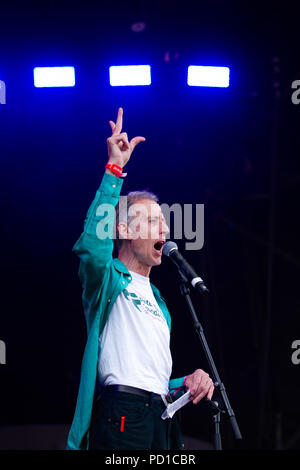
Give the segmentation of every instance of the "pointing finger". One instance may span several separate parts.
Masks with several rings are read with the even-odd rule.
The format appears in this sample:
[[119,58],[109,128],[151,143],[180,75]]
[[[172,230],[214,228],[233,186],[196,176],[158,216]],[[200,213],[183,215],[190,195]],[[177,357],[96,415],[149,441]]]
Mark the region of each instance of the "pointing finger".
[[123,123],[123,108],[120,107],[118,110],[117,120],[116,123],[114,131],[114,134],[119,134],[121,132]]

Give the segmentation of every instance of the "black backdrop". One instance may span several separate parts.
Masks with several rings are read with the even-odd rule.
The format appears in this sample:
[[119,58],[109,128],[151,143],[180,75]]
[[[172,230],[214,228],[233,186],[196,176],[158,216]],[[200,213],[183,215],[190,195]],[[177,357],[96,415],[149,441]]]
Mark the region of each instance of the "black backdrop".
[[[73,416],[86,333],[81,303],[81,287],[77,275],[78,261],[70,250],[81,232],[86,212],[100,183],[107,154],[106,141],[110,131],[108,121],[115,118],[119,106],[124,107],[124,129],[130,137],[141,134],[148,140],[136,149],[128,166],[123,192],[147,187],[158,194],[162,203],[205,203],[205,241],[202,251],[186,251],[186,257],[205,280],[211,292],[207,300],[192,295],[214,357],[245,439],[238,448],[283,448],[299,431],[300,410],[296,400],[300,390],[299,367],[291,363],[292,342],[300,338],[298,281],[300,264],[298,218],[299,152],[298,131],[300,107],[291,103],[292,82],[300,77],[300,66],[297,51],[297,16],[295,7],[217,5],[214,10],[189,1],[179,7],[168,3],[134,1],[125,5],[121,4],[77,7],[71,4],[32,4],[3,6],[0,35],[1,43],[0,76],[7,85],[7,104],[0,107],[1,215],[1,304],[0,339],[6,343],[6,365],[0,365],[1,394],[0,407],[0,424],[70,423]],[[161,290],[172,312],[172,349],[175,378],[207,366],[185,305],[179,293],[177,276],[168,259],[160,267],[153,269],[152,280]],[[186,71],[189,64],[225,65],[231,69],[231,86],[227,89],[196,88],[186,86]],[[109,87],[108,66],[146,62],[152,66],[152,87]],[[77,85],[73,88],[37,89],[33,87],[33,66],[75,65]],[[196,410],[189,404],[181,415],[184,434],[211,441],[212,427],[205,406],[201,403]],[[221,427],[226,448],[237,447],[226,419]],[[146,30],[141,33],[132,33],[130,25],[141,20],[146,22]],[[292,447],[299,448],[300,442],[295,439]],[[184,251],[184,239],[177,244]]]

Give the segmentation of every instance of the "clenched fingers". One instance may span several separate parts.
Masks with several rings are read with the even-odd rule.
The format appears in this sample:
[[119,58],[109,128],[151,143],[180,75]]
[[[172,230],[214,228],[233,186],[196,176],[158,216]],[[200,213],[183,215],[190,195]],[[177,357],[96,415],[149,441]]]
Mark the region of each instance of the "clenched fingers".
[[200,369],[198,369],[189,377],[187,382],[189,390],[190,390],[191,398],[194,404],[197,404],[206,394],[208,398],[211,399],[214,389],[214,385],[212,380],[207,373]]
[[114,134],[109,138],[107,140],[108,145],[115,145],[117,144],[120,148],[124,148],[129,149],[130,147],[128,140],[128,137],[126,132],[119,134],[118,135]]
[[208,398],[211,399],[214,389],[214,387],[213,382],[211,378],[209,378],[206,380],[203,378],[197,388],[195,393],[191,395],[191,400],[192,398],[194,404],[198,404],[200,400],[207,395]]
[[212,384],[207,395],[207,397],[210,401],[212,398],[212,396],[214,392],[214,384]]

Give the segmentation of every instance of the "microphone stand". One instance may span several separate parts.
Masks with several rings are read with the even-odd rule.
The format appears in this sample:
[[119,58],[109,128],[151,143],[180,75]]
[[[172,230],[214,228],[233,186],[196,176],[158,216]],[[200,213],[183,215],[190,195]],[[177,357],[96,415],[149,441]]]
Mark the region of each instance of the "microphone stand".
[[236,439],[242,439],[242,437],[235,416],[228,399],[224,385],[221,380],[216,367],[208,345],[204,333],[203,328],[198,319],[190,297],[190,293],[189,282],[185,275],[179,270],[178,271],[181,279],[180,288],[181,293],[186,299],[194,323],[194,327],[198,335],[204,351],[208,363],[215,388],[221,395],[225,410],[220,408],[218,402],[210,400],[206,398],[205,401],[209,406],[214,422],[214,446],[215,450],[222,450],[222,447],[220,431],[220,421],[221,415],[226,413],[229,418],[233,431],[234,435]]

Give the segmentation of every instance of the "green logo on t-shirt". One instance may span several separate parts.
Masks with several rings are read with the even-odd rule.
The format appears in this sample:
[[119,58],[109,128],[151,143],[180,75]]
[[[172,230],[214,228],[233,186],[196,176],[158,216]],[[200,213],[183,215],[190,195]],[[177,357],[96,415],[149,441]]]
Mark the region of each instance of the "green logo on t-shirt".
[[139,300],[137,295],[134,293],[129,293],[126,288],[123,290],[124,296],[125,294],[126,299],[130,301],[131,300],[134,306],[140,311],[142,310],[138,306],[142,304],[141,300]]
[[163,314],[158,310],[156,306],[146,299],[142,297],[140,297],[136,294],[134,292],[130,292],[125,288],[123,291],[126,300],[131,301],[137,310],[141,311],[139,312],[149,313],[158,318],[161,320],[165,320]]

